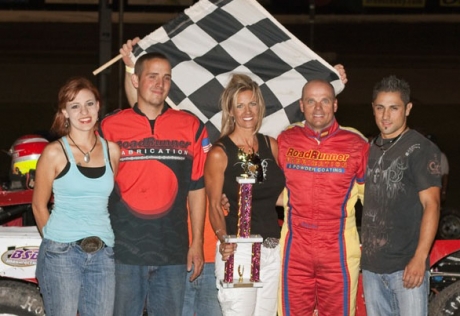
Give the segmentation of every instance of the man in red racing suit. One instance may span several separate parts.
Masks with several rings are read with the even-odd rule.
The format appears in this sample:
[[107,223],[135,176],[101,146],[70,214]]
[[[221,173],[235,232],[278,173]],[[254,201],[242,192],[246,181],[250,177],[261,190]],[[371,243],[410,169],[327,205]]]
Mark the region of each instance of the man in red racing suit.
[[300,106],[306,120],[304,124],[294,126],[281,133],[278,139],[280,165],[286,175],[285,218],[281,234],[282,260],[282,269],[278,315],[312,315],[316,308],[321,316],[334,315],[354,315],[355,311],[360,255],[359,239],[356,226],[354,205],[364,192],[364,177],[369,146],[366,139],[356,130],[339,126],[334,115],[337,109],[337,102],[333,88],[328,81],[314,80],[304,85]]

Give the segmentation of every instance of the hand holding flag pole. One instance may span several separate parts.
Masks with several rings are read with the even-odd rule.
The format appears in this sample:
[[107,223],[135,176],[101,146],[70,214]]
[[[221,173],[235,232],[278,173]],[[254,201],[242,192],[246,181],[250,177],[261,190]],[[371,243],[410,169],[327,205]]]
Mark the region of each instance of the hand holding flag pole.
[[93,75],[97,75],[98,74],[113,64],[121,59],[127,57],[124,60],[125,65],[129,67],[134,67],[134,60],[133,53],[135,49],[141,49],[139,48],[138,48],[137,44],[140,40],[139,36],[132,39],[133,40],[128,40],[119,50],[120,54],[110,60],[95,70],[93,71]]

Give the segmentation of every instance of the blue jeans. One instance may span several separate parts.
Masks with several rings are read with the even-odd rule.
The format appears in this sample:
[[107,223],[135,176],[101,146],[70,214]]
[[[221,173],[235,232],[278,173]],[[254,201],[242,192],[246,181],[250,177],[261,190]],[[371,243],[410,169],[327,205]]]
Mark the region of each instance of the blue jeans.
[[116,290],[115,299],[114,316],[141,316],[145,305],[149,315],[162,315],[181,316],[185,291],[186,265],[148,266],[127,265],[116,262]]
[[221,316],[222,314],[221,308],[217,298],[218,290],[216,287],[215,268],[214,263],[205,263],[203,270],[200,276],[191,283],[189,279],[192,273],[192,271],[187,274],[185,289],[185,296],[184,305],[182,313],[182,316]]
[[428,313],[429,275],[427,270],[422,285],[419,287],[410,289],[404,288],[402,279],[403,271],[399,271],[389,274],[377,274],[363,269],[363,286],[367,316],[383,316],[387,315],[396,316],[403,316],[407,315],[414,316],[426,316]]
[[114,255],[112,247],[105,247],[92,254],[85,253],[75,242],[69,243],[60,243],[47,239],[43,239],[39,251],[36,274],[44,301],[46,316],[75,316],[78,309],[80,316],[112,316],[115,291],[115,276]]

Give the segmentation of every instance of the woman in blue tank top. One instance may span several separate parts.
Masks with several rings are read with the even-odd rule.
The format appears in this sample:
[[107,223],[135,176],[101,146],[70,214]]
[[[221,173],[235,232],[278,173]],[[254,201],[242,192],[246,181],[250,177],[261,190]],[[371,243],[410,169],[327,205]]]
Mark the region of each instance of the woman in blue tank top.
[[[79,316],[111,316],[113,312],[115,281],[113,248],[114,238],[107,207],[109,196],[112,190],[120,156],[120,150],[117,144],[106,141],[96,134],[100,99],[100,94],[94,85],[87,79],[79,77],[70,79],[60,90],[58,96],[58,107],[51,130],[62,138],[51,143],[45,148],[38,161],[32,207],[38,228],[43,237],[39,252],[36,273],[45,306],[46,316],[75,316],[78,310]],[[54,204],[51,213],[47,210],[53,193]]]

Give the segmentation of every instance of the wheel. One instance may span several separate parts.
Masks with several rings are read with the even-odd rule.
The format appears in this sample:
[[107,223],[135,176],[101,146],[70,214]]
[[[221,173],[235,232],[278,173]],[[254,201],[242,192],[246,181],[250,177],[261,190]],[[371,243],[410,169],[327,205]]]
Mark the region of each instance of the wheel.
[[442,239],[460,239],[460,213],[456,211],[452,211],[442,215],[439,221],[438,232],[438,236]]
[[460,281],[457,281],[444,289],[436,295],[429,305],[429,316],[460,316]]
[[45,316],[43,301],[38,288],[35,284],[12,280],[0,280],[0,316],[6,315],[11,316]]

